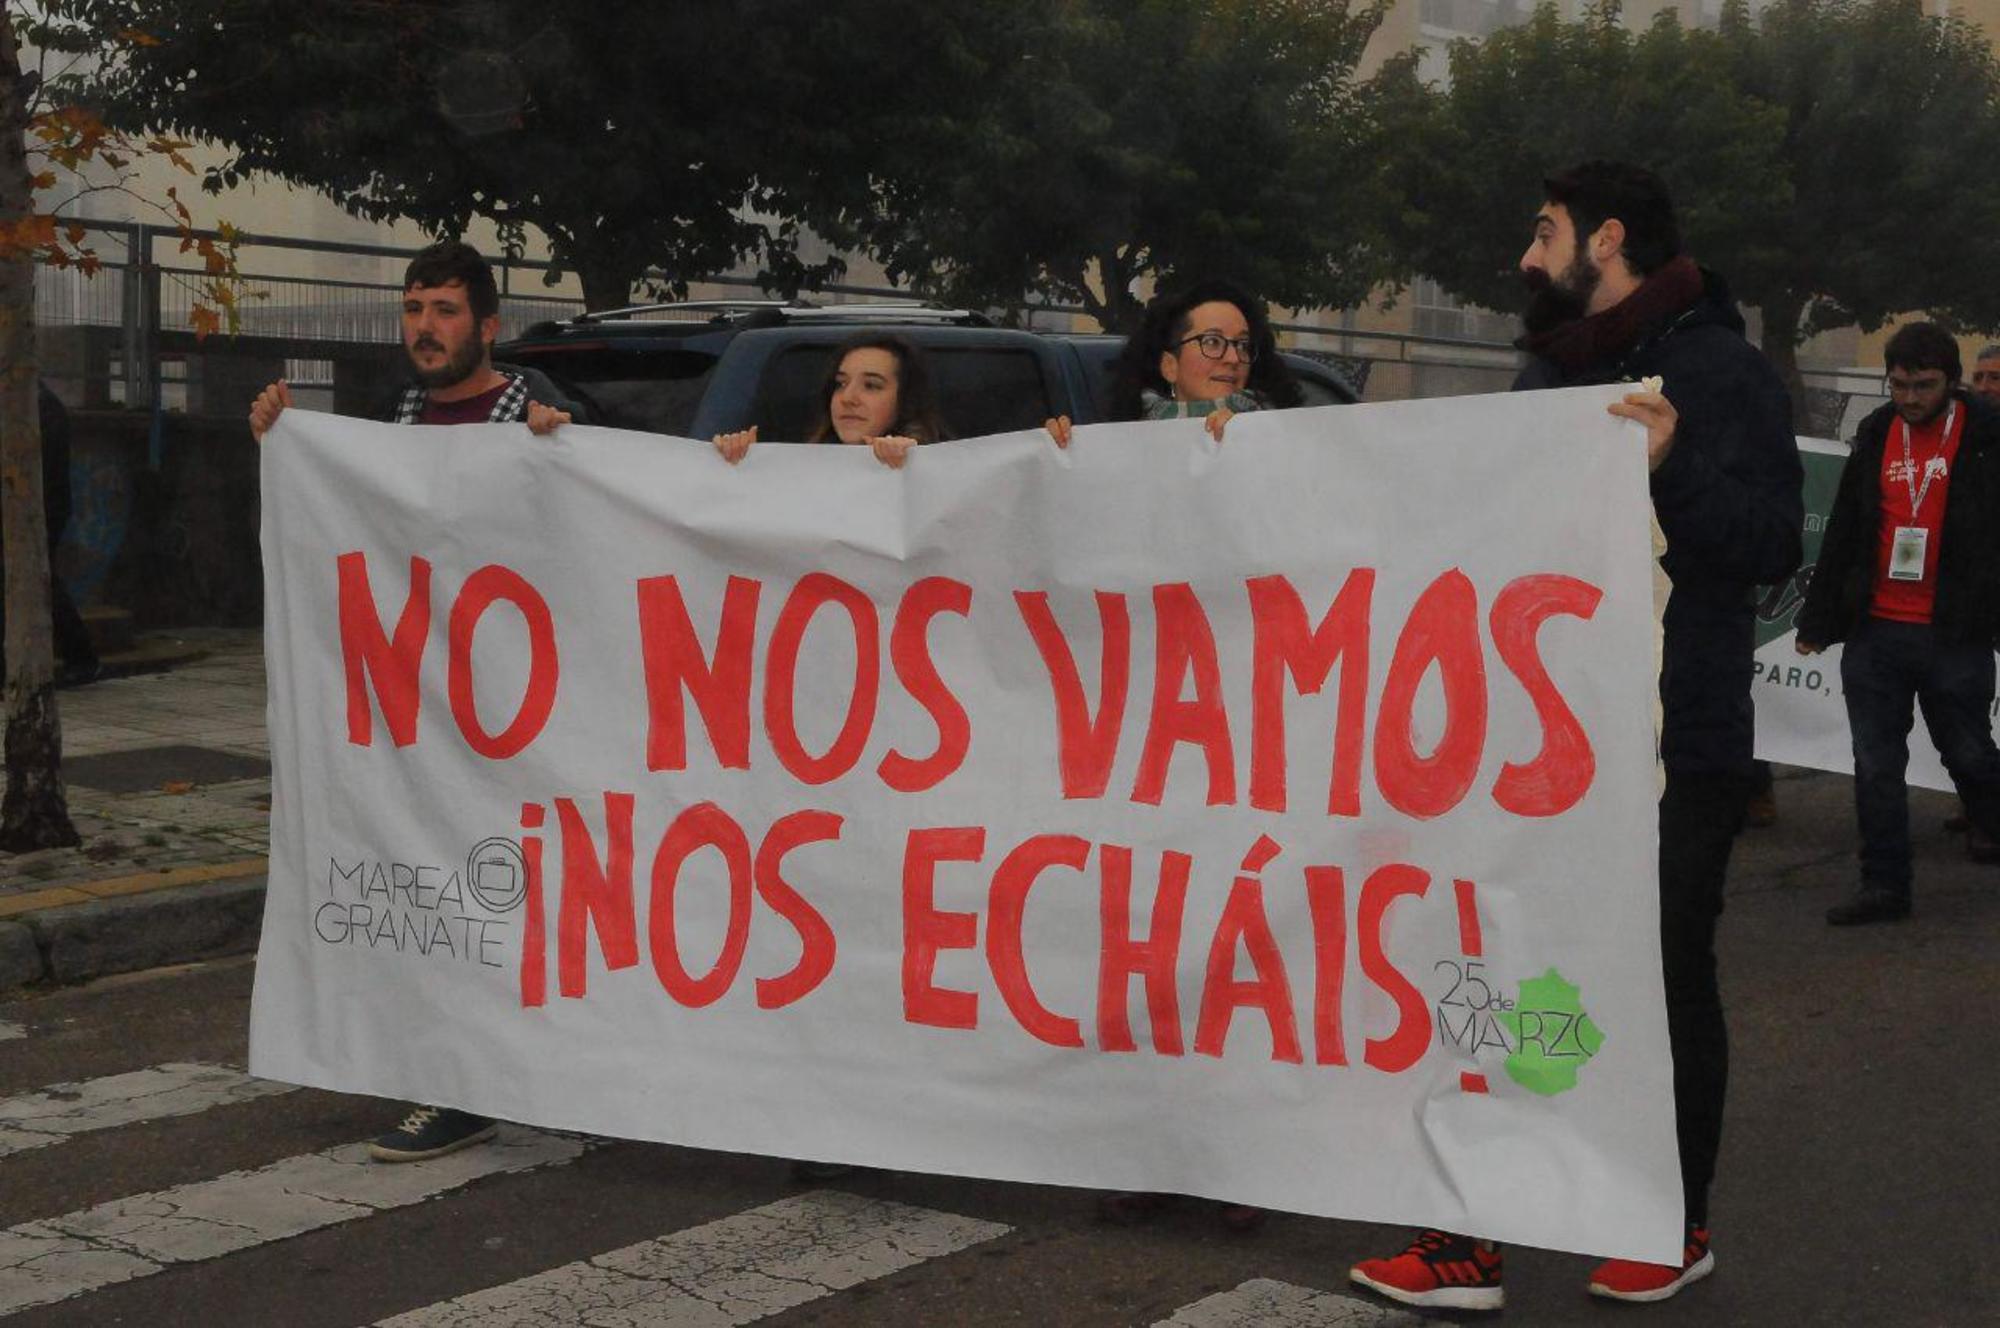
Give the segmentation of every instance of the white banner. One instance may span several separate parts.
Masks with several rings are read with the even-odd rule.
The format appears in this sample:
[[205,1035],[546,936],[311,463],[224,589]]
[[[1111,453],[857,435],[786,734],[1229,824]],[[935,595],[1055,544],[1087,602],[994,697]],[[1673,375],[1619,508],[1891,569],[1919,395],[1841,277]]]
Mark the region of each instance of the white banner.
[[760,444],[735,468],[702,443],[579,427],[542,441],[519,427],[397,428],[289,410],[262,448],[273,789],[271,878],[253,1014],[252,1070],[291,1082],[456,1106],[515,1121],[680,1144],[1032,1182],[1183,1192],[1307,1213],[1452,1228],[1528,1244],[1656,1260],[1679,1258],[1681,1210],[1658,942],[1648,506],[1643,443],[1599,389],[1239,415],[1218,447],[1197,421],[1084,428],[1066,454],[1037,432],[926,447],[893,472],[860,449]]

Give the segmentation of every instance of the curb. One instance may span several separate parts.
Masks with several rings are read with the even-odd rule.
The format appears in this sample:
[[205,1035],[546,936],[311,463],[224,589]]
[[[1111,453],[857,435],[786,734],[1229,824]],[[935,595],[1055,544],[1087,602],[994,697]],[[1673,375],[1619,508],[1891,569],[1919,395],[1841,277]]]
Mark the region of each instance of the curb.
[[0,921],[0,994],[41,979],[44,970],[41,954],[31,929],[21,923]]
[[35,984],[71,984],[109,975],[248,952],[257,946],[268,876],[265,862],[243,863],[58,887],[7,902],[17,905],[0,922],[0,993]]

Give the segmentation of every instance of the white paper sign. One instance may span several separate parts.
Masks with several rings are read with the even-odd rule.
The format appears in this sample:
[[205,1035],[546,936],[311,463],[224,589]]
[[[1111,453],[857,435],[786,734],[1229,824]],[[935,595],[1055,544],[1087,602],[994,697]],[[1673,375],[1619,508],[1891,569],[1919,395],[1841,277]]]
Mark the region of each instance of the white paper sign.
[[1039,432],[929,446],[892,472],[861,449],[760,444],[732,468],[705,444],[601,429],[398,428],[288,410],[262,448],[274,793],[271,880],[253,1016],[252,1071],[292,1082],[456,1106],[516,1121],[673,1143],[1033,1182],[1190,1193],[1308,1213],[1445,1227],[1543,1246],[1659,1260],[1678,1258],[1682,1223],[1658,940],[1647,487],[1641,439],[1600,389],[1239,415],[1218,447],[1197,421],[1083,428],[1066,454]]

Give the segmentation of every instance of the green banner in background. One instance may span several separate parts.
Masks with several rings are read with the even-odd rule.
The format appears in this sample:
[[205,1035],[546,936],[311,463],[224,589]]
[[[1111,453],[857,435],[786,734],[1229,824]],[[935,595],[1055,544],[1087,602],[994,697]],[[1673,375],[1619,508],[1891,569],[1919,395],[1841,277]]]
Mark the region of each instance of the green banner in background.
[[1817,557],[1826,521],[1836,496],[1848,449],[1844,443],[1802,437],[1798,442],[1804,469],[1804,555],[1800,569],[1784,583],[1766,589],[1758,608],[1756,645],[1759,649],[1792,631],[1795,615],[1804,598]]

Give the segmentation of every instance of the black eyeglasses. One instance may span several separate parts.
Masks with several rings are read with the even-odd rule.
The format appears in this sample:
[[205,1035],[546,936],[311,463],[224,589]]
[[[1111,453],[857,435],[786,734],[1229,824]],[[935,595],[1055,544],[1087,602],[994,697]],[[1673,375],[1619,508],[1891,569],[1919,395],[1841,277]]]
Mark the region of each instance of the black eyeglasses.
[[1229,338],[1212,331],[1186,337],[1176,344],[1176,348],[1192,342],[1197,344],[1203,356],[1212,360],[1223,360],[1226,349],[1233,347],[1242,363],[1249,364],[1255,359],[1254,345],[1249,338]]

